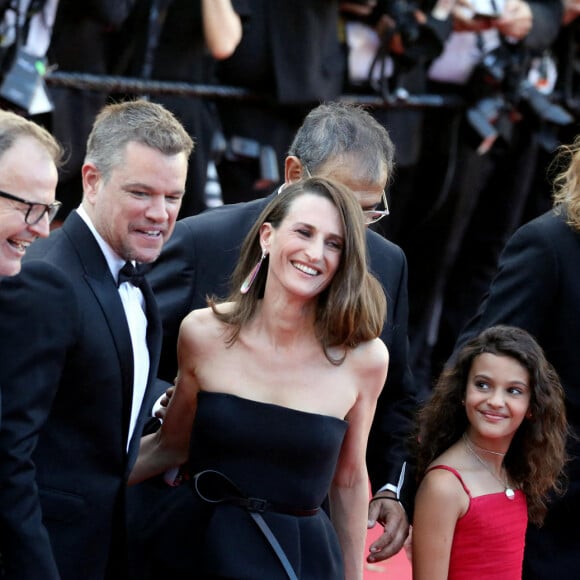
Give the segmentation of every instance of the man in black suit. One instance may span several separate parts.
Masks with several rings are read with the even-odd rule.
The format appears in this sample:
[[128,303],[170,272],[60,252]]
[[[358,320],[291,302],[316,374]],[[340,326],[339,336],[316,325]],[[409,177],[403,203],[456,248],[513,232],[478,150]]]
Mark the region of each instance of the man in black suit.
[[[382,283],[387,297],[387,319],[381,336],[390,351],[390,366],[387,381],[379,402],[368,445],[367,460],[374,498],[369,507],[369,520],[386,525],[384,533],[374,544],[369,561],[383,560],[399,551],[407,535],[409,521],[399,502],[384,498],[398,496],[404,476],[407,457],[406,445],[416,401],[414,386],[408,363],[407,317],[407,267],[405,257],[401,249],[369,229],[366,233],[372,271]],[[207,295],[226,296],[228,291],[229,276],[233,272],[244,237],[271,197],[223,207],[178,221],[174,236],[148,274],[160,308],[164,330],[164,344],[160,366],[160,377],[172,382],[176,374],[176,348],[179,325],[186,314],[193,309],[205,307]],[[384,189],[393,171],[394,147],[386,130],[369,113],[358,107],[339,103],[321,104],[310,112],[297,132],[285,162],[285,182],[290,183],[309,175],[332,178],[343,183],[355,192],[370,221],[387,213],[381,206],[386,201]],[[283,194],[284,185],[271,195]]]
[[578,380],[578,346],[580,340],[580,193],[577,183],[580,167],[580,143],[577,143],[553,209],[520,227],[509,240],[500,257],[498,271],[476,315],[466,326],[458,339],[455,352],[470,338],[482,330],[497,324],[507,324],[520,327],[531,333],[543,348],[547,358],[559,374],[566,396],[566,411],[572,435],[568,443],[568,450],[571,460],[566,469],[568,480],[565,495],[552,498],[543,527],[528,525],[526,537],[522,578],[526,580],[544,580],[549,577],[564,580],[576,580],[580,566],[580,552],[578,545],[580,502],[580,392]]
[[162,335],[159,316],[151,290],[141,275],[128,278],[138,262],[153,262],[172,233],[184,191],[191,139],[174,116],[161,106],[143,100],[107,106],[98,115],[88,140],[86,157],[82,168],[83,198],[81,206],[69,215],[63,226],[29,250],[19,276],[3,279],[0,288],[0,351],[2,355],[3,422],[0,438],[0,547],[5,578],[17,580],[97,580],[125,576],[125,499],[126,479],[137,453],[143,422],[156,395],[151,388],[156,377]]
[[50,229],[50,223],[58,211],[60,203],[55,201],[55,193],[58,177],[57,166],[61,161],[62,149],[55,139],[46,129],[27,119],[10,111],[1,110],[0,115],[0,277],[16,275],[21,270],[21,260],[30,244],[40,237],[48,237]]

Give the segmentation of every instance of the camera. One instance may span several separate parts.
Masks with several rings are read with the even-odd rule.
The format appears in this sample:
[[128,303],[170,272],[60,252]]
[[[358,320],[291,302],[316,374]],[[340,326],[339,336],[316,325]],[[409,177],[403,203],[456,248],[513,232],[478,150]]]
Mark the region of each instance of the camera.
[[476,66],[468,83],[468,99],[471,104],[467,112],[467,118],[471,126],[482,139],[478,152],[482,155],[489,150],[498,136],[502,136],[508,142],[510,138],[512,126],[515,120],[519,119],[526,113],[530,113],[540,121],[562,126],[573,122],[573,117],[563,108],[538,90],[528,79],[527,54],[519,47],[502,42],[496,49],[486,54],[480,63]]

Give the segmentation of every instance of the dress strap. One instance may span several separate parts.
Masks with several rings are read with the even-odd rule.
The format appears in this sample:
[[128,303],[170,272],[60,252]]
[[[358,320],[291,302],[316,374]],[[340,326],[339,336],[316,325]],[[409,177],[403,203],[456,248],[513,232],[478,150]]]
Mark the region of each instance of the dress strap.
[[435,469],[440,469],[448,471],[454,475],[458,479],[467,495],[471,498],[472,497],[469,488],[467,487],[458,471],[454,468],[446,465],[436,465],[426,469],[426,473]]

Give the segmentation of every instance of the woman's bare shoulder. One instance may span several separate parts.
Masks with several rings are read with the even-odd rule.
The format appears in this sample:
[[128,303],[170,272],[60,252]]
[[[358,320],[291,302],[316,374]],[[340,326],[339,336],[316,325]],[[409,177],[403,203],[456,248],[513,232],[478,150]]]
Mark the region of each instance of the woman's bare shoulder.
[[212,320],[216,317],[210,307],[206,307],[208,308],[196,309],[191,311],[186,315],[181,324],[181,328],[193,328],[201,324],[210,324]]
[[[208,341],[214,338],[223,337],[223,334],[226,329],[226,324],[220,320],[212,308],[208,307],[207,308],[197,309],[190,312],[183,320],[180,327],[180,335],[181,339],[186,338],[193,341],[202,340]],[[223,303],[217,307],[220,312],[225,312],[233,307],[233,303]]]
[[[186,325],[187,326],[203,324],[208,325],[214,324],[219,321],[214,311],[211,307],[207,307],[190,311],[185,317],[182,322],[182,326]],[[232,310],[235,304],[231,302],[225,302],[217,305],[216,308],[219,313],[226,313]]]
[[384,385],[388,371],[389,361],[389,352],[382,340],[377,338],[361,343],[347,354],[345,361],[360,381],[361,388],[361,392],[378,397]]
[[355,348],[351,352],[353,363],[371,372],[381,372],[387,368],[389,363],[389,352],[383,341],[379,338],[375,338],[361,343]]

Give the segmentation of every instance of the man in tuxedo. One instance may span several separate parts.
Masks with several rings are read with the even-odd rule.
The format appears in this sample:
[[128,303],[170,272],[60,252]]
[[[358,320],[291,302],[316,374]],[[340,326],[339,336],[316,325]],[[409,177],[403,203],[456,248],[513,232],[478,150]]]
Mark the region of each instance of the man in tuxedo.
[[[296,134],[285,162],[285,184],[269,197],[249,202],[225,206],[178,221],[174,236],[148,274],[160,308],[164,332],[164,338],[160,377],[172,382],[176,374],[176,345],[180,322],[190,310],[206,307],[206,297],[213,295],[224,297],[228,292],[229,277],[235,267],[242,241],[263,208],[273,195],[283,195],[285,185],[309,175],[332,178],[345,184],[356,194],[370,224],[386,214],[384,190],[393,171],[394,148],[387,131],[368,112],[356,106],[338,103],[329,103],[318,106],[307,115]],[[390,351],[390,367],[385,387],[380,398],[368,445],[367,460],[374,497],[369,507],[370,526],[377,521],[385,526],[384,532],[371,548],[369,562],[384,559],[398,552],[407,536],[408,519],[400,503],[391,499],[399,497],[407,459],[406,443],[416,402],[416,396],[408,361],[407,317],[407,268],[405,256],[400,248],[368,228],[367,242],[372,272],[382,282],[387,298],[388,317],[381,336]]]
[[20,270],[22,258],[30,244],[40,237],[47,237],[49,233],[49,225],[61,205],[55,201],[55,193],[58,177],[57,170],[62,154],[62,149],[52,135],[39,125],[12,112],[1,110],[0,115],[0,277],[16,275]]
[[0,435],[0,543],[5,578],[23,580],[101,580],[114,577],[126,577],[125,512],[126,479],[136,455],[145,415],[140,411],[151,407],[161,341],[160,321],[152,292],[134,265],[155,260],[173,230],[182,199],[192,141],[179,122],[164,107],[143,100],[105,106],[96,119],[87,144],[87,152],[82,169],[83,197],[80,207],[69,215],[63,226],[29,250],[19,276],[2,279],[0,290],[0,351],[3,355],[0,376],[4,398],[3,426]]

